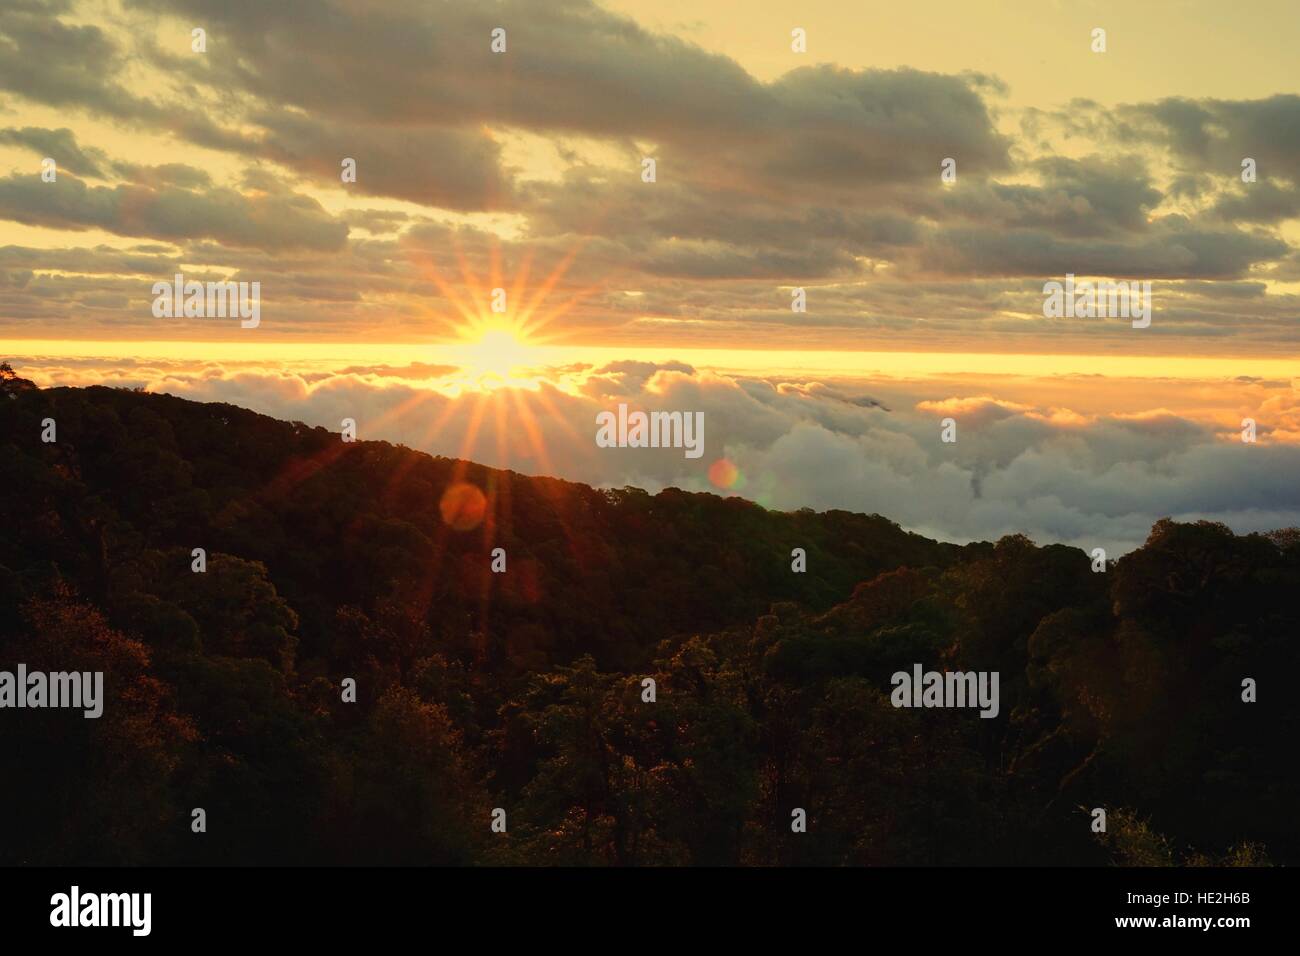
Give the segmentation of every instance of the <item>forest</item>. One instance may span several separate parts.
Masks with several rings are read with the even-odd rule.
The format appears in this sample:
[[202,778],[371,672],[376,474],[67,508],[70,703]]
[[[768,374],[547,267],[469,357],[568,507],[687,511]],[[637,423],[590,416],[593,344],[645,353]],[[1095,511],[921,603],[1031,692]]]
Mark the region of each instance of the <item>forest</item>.
[[[219,405],[120,388],[37,388],[6,367],[0,372],[0,669],[103,672],[104,710],[97,720],[64,710],[0,710],[0,865],[868,865],[1295,865],[1300,862],[1300,713],[1292,680],[1300,671],[1300,529],[1239,536],[1219,523],[1160,520],[1143,546],[1096,571],[1084,550],[1012,537],[960,546],[925,539],[878,515],[771,511],[735,496],[600,488],[480,466]],[[990,720],[971,709],[897,708],[890,703],[890,675],[914,669],[998,672],[1000,706]],[[794,548],[806,552],[806,572],[792,571]],[[499,547],[507,570],[491,571]]]

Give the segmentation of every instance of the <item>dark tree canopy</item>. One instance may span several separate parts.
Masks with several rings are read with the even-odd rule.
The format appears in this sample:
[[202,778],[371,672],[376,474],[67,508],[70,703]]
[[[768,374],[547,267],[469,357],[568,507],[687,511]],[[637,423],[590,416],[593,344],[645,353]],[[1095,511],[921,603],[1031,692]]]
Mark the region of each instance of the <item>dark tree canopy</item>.
[[[1300,666],[1300,531],[1241,536],[1218,524],[1159,521],[1145,546],[1097,574],[1083,551],[1011,537],[962,547],[926,540],[877,515],[768,511],[747,501],[679,491],[603,490],[435,457],[379,442],[342,443],[336,434],[222,405],[106,388],[38,390],[0,365],[0,411],[0,666],[104,671],[109,705],[98,722],[56,711],[6,712],[0,723],[0,780],[0,839],[0,863],[917,864],[1298,862],[1300,713],[1276,678]],[[895,709],[889,676],[912,667],[1000,672],[1001,712],[989,721],[971,711]],[[439,505],[457,483],[480,489],[486,509],[474,527],[454,528]],[[220,840],[188,841],[191,807],[223,820]],[[1092,807],[1111,813],[1103,839],[1089,831]],[[39,441],[44,417],[58,420],[58,442]],[[508,573],[490,572],[494,547],[507,550]],[[790,572],[793,547],[807,551],[807,573]],[[1242,703],[1243,679],[1258,681],[1258,703]],[[509,814],[505,836],[489,828],[496,807]],[[806,812],[807,832],[791,832],[793,809]],[[356,681],[355,704],[341,696],[344,679]]]

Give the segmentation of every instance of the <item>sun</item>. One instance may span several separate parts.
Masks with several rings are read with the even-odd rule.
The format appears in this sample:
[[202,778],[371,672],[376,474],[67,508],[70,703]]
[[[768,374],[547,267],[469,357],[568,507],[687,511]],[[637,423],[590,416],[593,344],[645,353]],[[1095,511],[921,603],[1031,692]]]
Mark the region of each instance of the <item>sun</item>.
[[451,335],[450,343],[438,342],[439,353],[458,366],[458,373],[442,379],[436,389],[452,398],[468,392],[491,393],[508,386],[512,392],[527,391],[540,394],[545,385],[560,385],[552,376],[557,356],[556,334],[547,329],[599,290],[596,285],[565,283],[566,274],[583,246],[582,241],[570,248],[539,282],[528,283],[533,253],[527,252],[511,268],[503,269],[501,250],[493,243],[490,252],[490,274],[485,278],[474,275],[459,242],[453,238],[451,256],[460,268],[459,280],[445,273],[434,256],[415,255],[413,259],[421,276],[438,288],[445,304],[430,308],[429,319]]
[[491,389],[505,386],[520,387],[535,387],[537,377],[534,370],[543,360],[543,349],[531,342],[518,327],[504,324],[485,324],[470,331],[462,343],[448,347],[447,354],[461,369],[462,383],[481,389]]

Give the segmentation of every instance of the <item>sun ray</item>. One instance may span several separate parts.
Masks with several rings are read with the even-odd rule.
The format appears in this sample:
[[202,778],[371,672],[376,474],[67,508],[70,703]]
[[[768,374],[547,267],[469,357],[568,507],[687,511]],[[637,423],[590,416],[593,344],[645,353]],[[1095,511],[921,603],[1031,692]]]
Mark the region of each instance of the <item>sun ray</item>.
[[551,420],[560,426],[575,443],[583,440],[574,427],[554,404],[550,396],[542,388],[531,394],[545,409],[549,413]]
[[554,470],[535,416],[527,405],[526,393],[516,390],[511,390],[510,395],[517,411],[516,419],[522,427],[525,437],[538,463],[543,474],[553,474]]

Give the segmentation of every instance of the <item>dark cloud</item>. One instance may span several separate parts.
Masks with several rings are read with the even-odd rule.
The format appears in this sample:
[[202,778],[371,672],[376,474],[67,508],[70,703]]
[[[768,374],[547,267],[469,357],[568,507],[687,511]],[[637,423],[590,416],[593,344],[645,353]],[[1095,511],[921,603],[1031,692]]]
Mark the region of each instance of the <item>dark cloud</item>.
[[60,175],[56,182],[48,183],[36,175],[13,175],[0,181],[0,217],[26,224],[73,230],[101,229],[120,235],[172,240],[210,238],[232,245],[267,248],[340,249],[346,241],[348,226],[329,215],[313,198],[293,194],[247,195],[225,188],[193,190],[162,184],[158,186],[128,185],[93,187],[70,175]]
[[1289,250],[1285,241],[1267,234],[1231,229],[1202,227],[1180,216],[1168,216],[1154,224],[1147,234],[1117,239],[1064,239],[1044,230],[986,230],[970,228],[944,229],[938,232],[921,257],[922,266],[928,271],[955,275],[1026,276],[1060,277],[1067,273],[1140,279],[1237,279],[1246,274],[1252,265],[1284,257]]
[[1095,156],[1080,160],[1051,156],[1032,161],[1027,167],[1040,177],[1041,185],[1005,185],[995,182],[966,184],[944,197],[949,200],[946,210],[987,225],[1046,228],[1065,236],[1099,236],[1146,231],[1148,213],[1162,201],[1162,195],[1153,185],[1143,162],[1135,157],[1104,158]]
[[262,113],[253,118],[265,132],[259,154],[315,178],[340,183],[343,158],[356,160],[357,178],[345,188],[364,195],[385,196],[452,210],[487,210],[512,206],[513,184],[501,164],[501,147],[483,132],[420,126],[388,126],[345,122],[329,123],[298,113],[275,111]]
[[80,148],[72,130],[65,128],[54,130],[32,127],[0,129],[0,143],[23,147],[31,150],[39,156],[54,159],[58,168],[83,176],[102,177],[108,159],[101,150]]
[[[1009,169],[1008,144],[995,130],[981,94],[993,81],[977,75],[949,76],[906,69],[854,71],[822,66],[797,69],[765,85],[733,61],[672,37],[656,35],[585,0],[540,4],[519,1],[492,5],[389,3],[380,10],[338,4],[310,15],[296,3],[250,4],[211,0],[136,0],[131,6],[211,24],[210,34],[224,54],[209,58],[202,81],[250,95],[275,107],[244,117],[264,130],[261,140],[225,137],[226,147],[277,159],[313,176],[337,181],[339,158],[370,154],[356,190],[456,209],[497,208],[511,195],[495,144],[481,134],[482,126],[527,130],[553,136],[590,136],[628,145],[631,139],[656,144],[675,177],[695,182],[869,193],[883,186],[930,177],[944,156],[959,156],[971,176]],[[508,29],[509,53],[498,57],[489,51],[490,31],[499,25]]]
[[188,189],[197,189],[212,186],[212,178],[206,171],[190,165],[179,163],[171,163],[149,166],[119,163],[115,165],[118,171],[133,182],[144,185],[173,185]]
[[107,275],[165,275],[175,271],[180,265],[179,257],[157,248],[139,247],[133,250],[121,250],[103,245],[92,247],[39,249],[11,246],[0,247],[0,267],[19,267],[32,270]]
[[1242,158],[1256,159],[1259,179],[1280,177],[1295,183],[1300,182],[1300,95],[1280,94],[1263,99],[1226,101],[1214,99],[1194,100],[1175,98],[1123,107],[1118,113],[1130,126],[1167,145],[1176,163],[1185,168],[1205,172],[1239,181]]
[[39,103],[61,107],[80,107],[118,118],[163,118],[156,106],[133,95],[112,78],[121,74],[125,62],[124,53],[99,26],[67,23],[57,17],[70,11],[70,5],[63,2],[44,3],[7,1],[0,11],[0,87]]
[[1213,206],[1213,212],[1225,220],[1267,224],[1277,224],[1286,220],[1300,218],[1300,188],[1295,187],[1285,188],[1270,180],[1238,185],[1233,192],[1221,194]]
[[[131,0],[128,7],[210,24],[209,35],[227,51],[227,59],[214,62],[215,73],[226,85],[317,115],[381,124],[430,123],[455,126],[494,122],[534,129],[622,135],[687,135],[696,130],[732,125],[764,103],[762,86],[731,60],[673,38],[656,35],[585,0],[464,4],[398,0],[380,6],[286,0],[272,4],[248,0]],[[508,30],[509,54],[499,57],[489,51],[490,31],[500,25]]]

